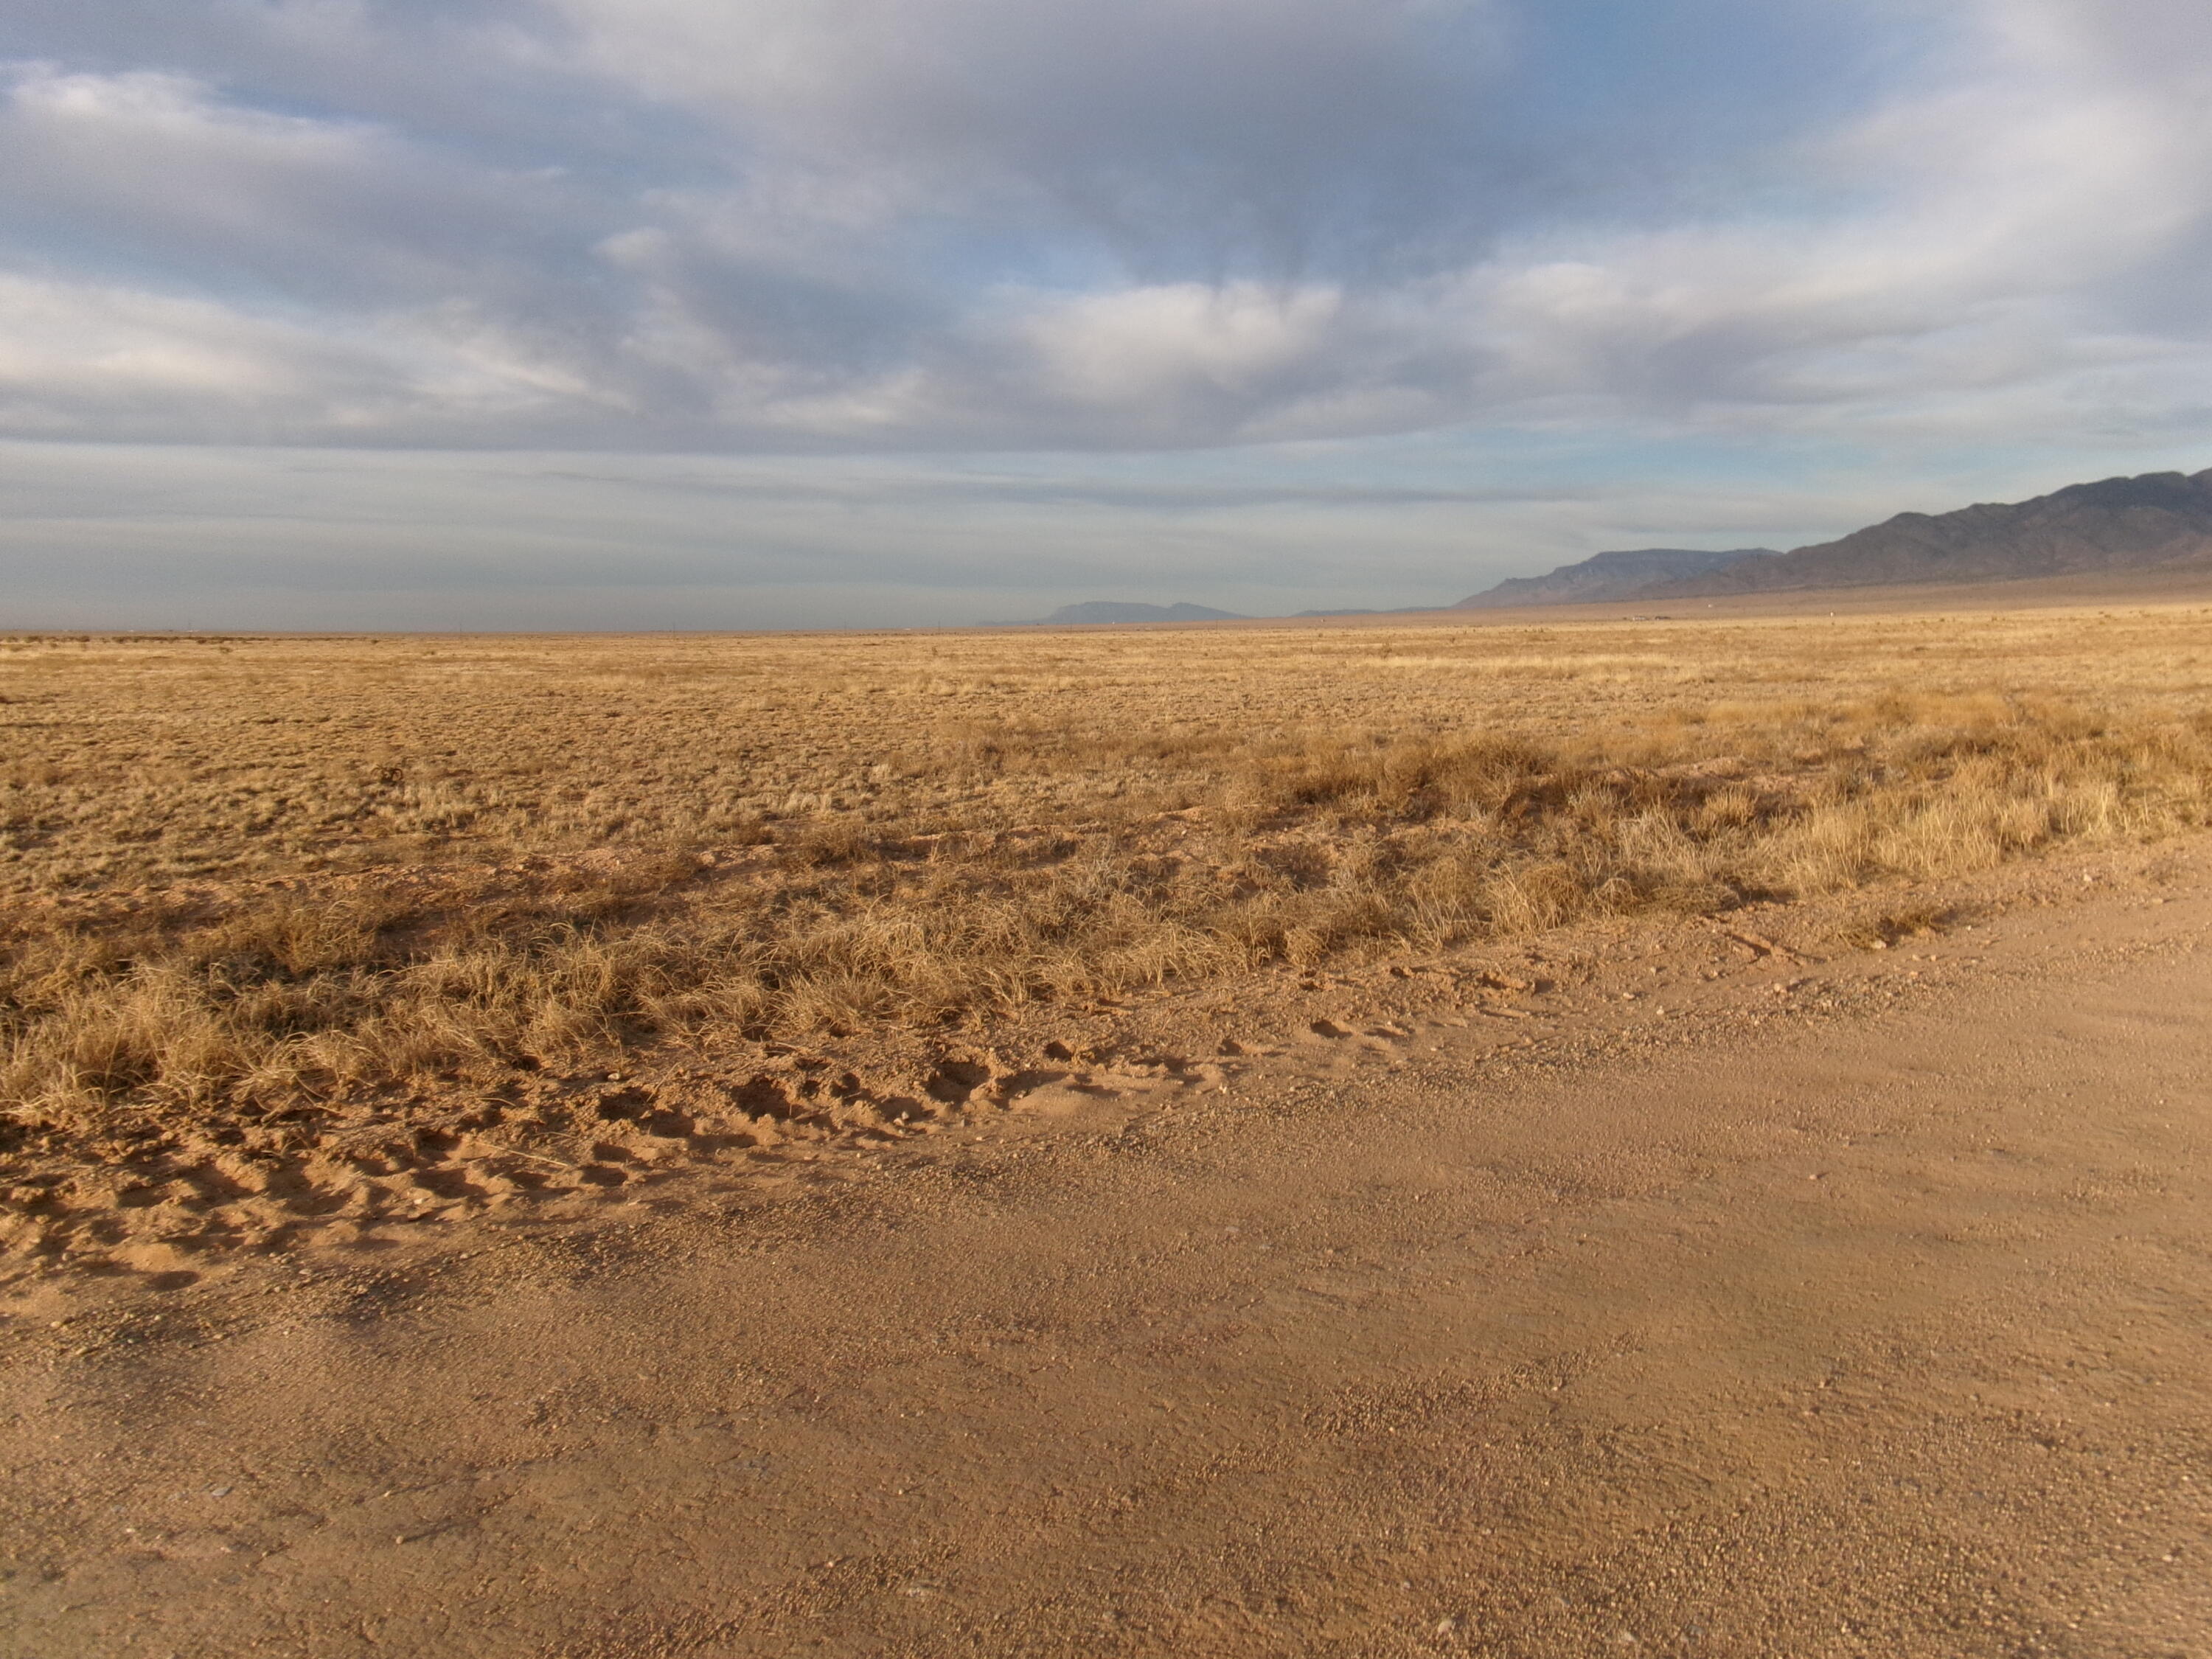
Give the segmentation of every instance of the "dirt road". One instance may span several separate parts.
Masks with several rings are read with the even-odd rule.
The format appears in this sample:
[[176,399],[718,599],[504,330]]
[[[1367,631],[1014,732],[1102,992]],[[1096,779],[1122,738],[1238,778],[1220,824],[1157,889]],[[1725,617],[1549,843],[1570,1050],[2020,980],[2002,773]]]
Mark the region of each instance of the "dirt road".
[[1324,1068],[1296,1049],[1180,1104],[946,1134],[779,1188],[738,1185],[601,1227],[465,1232],[388,1267],[255,1264],[184,1291],[10,1322],[0,1428],[8,1553],[0,1649],[11,1655],[1342,1655],[2205,1656],[2212,1644],[2212,902],[2195,889],[2006,915],[1828,1014],[1761,1015],[1759,985],[1705,1011],[1601,1024],[1605,992],[1509,1063],[1483,1029],[1413,1031],[1370,1065]]

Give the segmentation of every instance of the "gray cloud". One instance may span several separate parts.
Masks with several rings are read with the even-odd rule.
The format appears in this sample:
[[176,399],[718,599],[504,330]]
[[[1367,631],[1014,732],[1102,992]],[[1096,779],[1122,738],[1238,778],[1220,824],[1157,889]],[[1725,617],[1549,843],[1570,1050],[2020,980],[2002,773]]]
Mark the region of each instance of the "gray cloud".
[[310,441],[668,447],[1180,447],[1669,409],[1691,422],[1754,408],[1858,421],[1957,384],[2051,385],[2094,368],[2117,400],[2151,396],[2130,368],[2145,342],[2205,332],[2196,265],[2211,223],[2202,9],[2140,1],[1991,0],[1929,40],[1869,0],[1855,8],[1686,4],[1667,14],[1673,57],[1645,9],[1596,0],[1543,10],[1495,0],[1149,0],[1110,9],[997,0],[487,0],[453,6],[225,0],[207,9],[32,7],[0,118],[0,252],[16,325],[0,325],[0,419],[18,434]]
[[[1212,587],[1170,595],[1247,607],[1261,578],[1318,602],[1407,602],[1465,588],[1453,562],[1573,556],[1578,538],[1765,539],[1847,528],[1875,493],[1817,483],[1838,465],[2025,488],[2203,441],[2212,354],[2212,15],[2197,0],[1984,0],[1945,12],[1883,0],[15,0],[0,85],[0,430],[46,459],[11,476],[13,532],[78,574],[15,570],[16,593],[89,592],[160,544],[186,549],[211,592],[258,592],[267,616],[336,615],[368,593],[562,591],[783,594],[779,618],[809,617],[808,585],[945,620],[1022,570],[1031,599],[1204,570]],[[44,517],[27,497],[58,488],[54,443],[85,445],[83,484]],[[1708,482],[1680,490],[1626,483],[1656,445]],[[1579,458],[1536,486],[1512,477],[1519,441]],[[143,511],[101,513],[100,490],[136,501],[136,466],[173,492]],[[1434,441],[1455,459],[1394,475],[1395,456]],[[1788,473],[1753,489],[1730,457],[1757,454]],[[309,465],[311,447],[392,453]],[[467,451],[532,454],[510,471]]]

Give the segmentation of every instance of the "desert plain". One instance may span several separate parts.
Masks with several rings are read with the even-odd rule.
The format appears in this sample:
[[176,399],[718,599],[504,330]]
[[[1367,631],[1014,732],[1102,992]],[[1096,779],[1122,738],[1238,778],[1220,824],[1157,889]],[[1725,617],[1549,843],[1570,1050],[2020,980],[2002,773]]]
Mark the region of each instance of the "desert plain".
[[2211,971],[2212,604],[2138,588],[1998,601],[1951,592],[1638,616],[1601,611],[1164,628],[618,638],[20,635],[0,641],[0,1650],[28,1656],[915,1654],[2199,1656],[2212,1638]]

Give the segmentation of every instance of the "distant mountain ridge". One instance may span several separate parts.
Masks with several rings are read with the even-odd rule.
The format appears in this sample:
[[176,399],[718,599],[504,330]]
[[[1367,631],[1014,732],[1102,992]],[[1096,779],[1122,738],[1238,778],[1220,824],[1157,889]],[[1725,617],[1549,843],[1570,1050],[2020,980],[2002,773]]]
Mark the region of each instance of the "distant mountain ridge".
[[1188,603],[1163,605],[1144,603],[1114,601],[1088,601],[1062,606],[1043,620],[1049,624],[1071,625],[1247,619],[1237,613]]
[[2212,562],[2212,468],[2196,474],[2154,473],[2074,485],[2017,504],[1978,504],[1937,516],[1908,512],[1829,543],[1811,545],[1766,560],[1747,561],[1646,590],[1639,598],[1673,598],[1893,584],[2014,580]]
[[[1514,579],[1460,602],[1454,609],[1483,609],[1520,605],[1669,600],[1753,593],[1942,582],[1973,583],[2172,567],[2212,568],[2212,468],[2193,475],[2166,471],[2073,485],[2018,503],[1981,503],[1938,515],[1907,512],[1837,539],[1780,553],[1760,549],[1706,555],[1666,549],[1604,554],[1537,578]],[[1666,569],[1650,561],[1705,559],[1703,567]]]
[[1604,552],[1540,576],[1508,579],[1457,602],[1453,609],[1485,609],[1567,603],[1590,603],[1629,597],[1657,582],[1690,577],[1750,558],[1778,556],[1772,549],[1721,550],[1652,548]]
[[[2166,568],[2212,574],[2212,468],[2197,473],[2159,472],[2075,484],[2017,503],[1980,503],[1944,514],[1903,513],[1836,539],[1790,550],[1647,548],[1602,552],[1538,576],[1508,579],[1443,610],[1486,610],[1569,604],[1665,602],[1757,593],[1940,583],[1967,584]],[[1038,625],[1071,626],[1249,620],[1237,613],[1198,605],[1096,600],[1061,606]],[[1300,617],[1403,614],[1346,610],[1299,612]]]

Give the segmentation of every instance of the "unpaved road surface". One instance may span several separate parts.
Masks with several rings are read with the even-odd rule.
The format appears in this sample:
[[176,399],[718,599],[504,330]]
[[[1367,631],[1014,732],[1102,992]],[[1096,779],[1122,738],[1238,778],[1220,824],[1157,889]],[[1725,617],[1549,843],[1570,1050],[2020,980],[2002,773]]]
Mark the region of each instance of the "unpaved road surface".
[[1524,1046],[1501,1050],[1492,1021],[1413,1032],[1354,1066],[1294,1047],[1200,1097],[937,1137],[816,1179],[706,1192],[665,1212],[538,1231],[460,1231],[380,1263],[250,1263],[171,1294],[83,1295],[9,1322],[0,1433],[9,1575],[0,1593],[0,1650],[15,1656],[1247,1655],[2203,1656],[2212,1646],[2212,902],[2197,885],[2020,909],[1883,964],[1879,985],[1787,1017],[1789,963],[1672,1018],[1612,991]]

